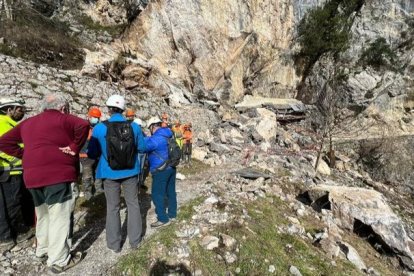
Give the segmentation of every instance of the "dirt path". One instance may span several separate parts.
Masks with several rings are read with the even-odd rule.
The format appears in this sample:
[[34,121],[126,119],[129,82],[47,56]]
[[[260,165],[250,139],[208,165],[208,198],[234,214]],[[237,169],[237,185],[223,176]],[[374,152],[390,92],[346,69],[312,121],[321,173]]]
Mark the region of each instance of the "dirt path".
[[[121,207],[121,215],[123,238],[123,245],[121,253],[115,253],[106,248],[105,229],[105,203],[103,195],[93,203],[95,205],[92,212],[81,211],[76,213],[75,220],[75,229],[73,251],[83,251],[86,255],[83,261],[75,267],[59,275],[108,275],[110,270],[115,266],[120,257],[131,252],[128,241],[126,237],[126,224],[125,226],[126,209],[125,205]],[[218,178],[232,170],[235,169],[236,165],[227,165],[206,169],[199,173],[189,176],[184,180],[177,180],[177,194],[179,206],[184,204],[200,195],[203,184],[210,180]],[[153,234],[158,231],[145,226],[156,220],[154,209],[151,201],[149,192],[140,194],[141,213],[143,217],[144,231],[145,235],[144,240]],[[44,266],[34,263],[31,265],[24,265],[16,268],[13,275],[51,275]],[[33,258],[34,252],[34,248],[28,248],[21,251],[29,258]]]

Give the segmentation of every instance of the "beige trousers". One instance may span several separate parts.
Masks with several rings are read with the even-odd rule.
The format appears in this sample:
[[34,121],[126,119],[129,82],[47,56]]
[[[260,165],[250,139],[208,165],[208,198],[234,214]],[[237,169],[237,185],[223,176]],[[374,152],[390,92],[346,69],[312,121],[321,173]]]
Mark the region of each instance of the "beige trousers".
[[63,202],[50,204],[44,203],[35,207],[37,219],[36,228],[36,233],[37,243],[36,256],[40,257],[46,254],[48,255],[47,265],[50,266],[54,265],[63,266],[67,265],[70,259],[70,249],[72,241],[69,236],[71,224],[71,214],[74,208],[75,196],[72,196],[72,198]]

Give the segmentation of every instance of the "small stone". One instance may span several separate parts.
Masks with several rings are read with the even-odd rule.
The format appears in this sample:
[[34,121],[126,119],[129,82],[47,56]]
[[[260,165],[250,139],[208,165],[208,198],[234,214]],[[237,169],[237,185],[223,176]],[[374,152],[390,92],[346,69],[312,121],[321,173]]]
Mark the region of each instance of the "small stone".
[[270,273],[274,273],[276,270],[276,269],[274,265],[270,265],[268,270]]
[[185,180],[186,178],[187,177],[183,174],[179,173],[176,174],[176,179],[181,180]]
[[296,212],[296,214],[300,217],[304,216],[306,214],[306,210],[304,209],[298,209]]
[[13,252],[17,252],[22,250],[22,246],[19,244],[15,246],[9,251]]
[[367,274],[370,275],[376,276],[380,276],[381,274],[372,267],[369,267],[367,270]]
[[325,232],[320,232],[316,234],[315,235],[315,240],[319,240],[328,238],[328,233],[324,231]]
[[231,250],[234,250],[235,247],[237,242],[234,238],[228,235],[224,234],[220,234],[221,240],[224,246],[227,248]]
[[348,260],[353,264],[359,269],[363,271],[367,270],[366,269],[366,266],[356,250],[349,244],[345,242],[340,242],[340,248],[345,254]]
[[226,263],[231,264],[237,261],[237,256],[235,254],[228,252],[227,253],[226,251],[225,256]]
[[201,270],[197,270],[194,272],[194,276],[202,276],[203,274]]
[[292,275],[297,276],[302,276],[302,275],[298,268],[294,266],[290,266],[289,271]]
[[12,266],[18,266],[20,262],[19,259],[13,259],[11,262]]
[[4,272],[5,275],[13,275],[15,271],[13,270],[15,269],[13,269],[9,267],[10,268],[7,268]]
[[192,238],[200,234],[200,231],[198,227],[189,227],[182,230],[176,231],[175,233],[178,238]]
[[296,218],[292,217],[287,217],[287,218],[291,223],[300,225],[300,221]]
[[4,261],[0,263],[0,266],[4,267],[7,268],[5,267],[10,267],[11,265],[9,261]]
[[241,270],[238,266],[235,270],[235,273],[238,274],[242,271]]
[[290,224],[287,228],[287,233],[291,235],[292,235],[296,234],[301,235],[305,233],[305,229],[299,225],[294,224]]
[[203,238],[201,242],[201,245],[208,250],[213,250],[213,249],[218,247],[219,245],[219,238],[218,238],[214,236],[207,236]]

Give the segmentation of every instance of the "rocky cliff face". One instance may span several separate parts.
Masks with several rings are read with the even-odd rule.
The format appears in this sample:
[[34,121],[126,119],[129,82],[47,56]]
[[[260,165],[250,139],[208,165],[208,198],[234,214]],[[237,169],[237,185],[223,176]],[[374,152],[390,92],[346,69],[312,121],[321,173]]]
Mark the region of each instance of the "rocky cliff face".
[[[406,134],[414,132],[414,126],[411,111],[413,106],[411,91],[413,85],[412,22],[413,2],[408,0],[388,1],[364,1],[361,10],[352,15],[349,48],[336,59],[327,54],[320,57],[305,76],[299,74],[294,62],[294,56],[299,50],[296,29],[301,19],[311,8],[324,6],[327,1],[308,0],[250,1],[234,0],[219,4],[215,1],[151,1],[128,28],[121,40],[111,45],[116,54],[106,55],[105,62],[109,62],[122,54],[132,58],[121,76],[129,88],[140,86],[148,87],[169,97],[173,105],[187,104],[204,98],[231,105],[240,102],[245,95],[257,95],[271,97],[299,97],[308,103],[315,103],[328,82],[333,68],[344,71],[345,83],[332,89],[346,96],[347,115],[358,119],[348,120],[343,126],[346,133],[359,134],[355,131],[365,125],[372,125],[369,135],[383,135],[384,121],[390,133]],[[383,39],[395,55],[391,65],[379,68],[362,62],[363,54],[379,39]],[[91,52],[84,72],[90,72],[102,65],[102,52],[98,58]]]
[[[346,95],[347,106],[353,113],[357,120],[349,121],[344,126],[348,133],[364,128],[364,136],[389,134],[406,133],[412,133],[413,129],[412,104],[412,94],[413,80],[412,76],[414,57],[412,49],[413,45],[412,41],[413,37],[412,27],[413,13],[413,1],[403,1],[366,1],[355,18],[350,30],[351,40],[348,48],[336,61],[330,56],[325,56],[318,60],[309,74],[305,79],[302,94],[311,102],[315,102],[318,96],[326,84],[333,69],[344,70],[346,81],[338,87],[333,88],[338,92]],[[363,58],[367,51],[376,49],[371,45],[378,45],[381,38],[388,47],[395,56],[387,66],[379,66],[364,63]],[[375,55],[385,57],[386,52],[378,51]],[[369,129],[362,127],[370,125]]]
[[[349,47],[337,55],[323,53],[303,76],[294,60],[299,50],[297,25],[312,8],[326,6],[327,0],[230,0],[226,1],[198,0],[111,1],[100,0],[96,1],[31,1],[44,15],[60,18],[70,23],[70,34],[89,41],[83,70],[61,70],[0,54],[0,95],[16,95],[25,98],[34,115],[39,111],[39,99],[47,92],[65,91],[71,101],[74,113],[85,114],[89,105],[103,106],[108,95],[119,93],[125,95],[130,106],[138,110],[138,117],[145,120],[164,111],[170,115],[170,119],[193,123],[195,133],[193,157],[212,166],[220,166],[230,163],[254,167],[280,178],[289,179],[289,187],[298,185],[307,190],[314,185],[372,187],[398,203],[399,213],[411,215],[412,178],[407,177],[413,164],[402,159],[412,160],[412,154],[396,155],[396,148],[391,144],[384,144],[389,155],[366,148],[367,152],[349,146],[345,151],[348,156],[337,154],[336,165],[331,168],[322,160],[315,173],[316,149],[320,147],[321,139],[310,127],[313,117],[308,122],[282,127],[277,121],[276,107],[305,109],[303,104],[293,99],[275,99],[280,98],[299,98],[309,105],[325,99],[326,90],[341,96],[342,109],[336,138],[361,138],[414,133],[414,95],[412,91],[414,66],[413,1],[391,0],[366,0],[358,11],[352,14]],[[386,204],[386,209],[390,214],[385,222],[371,221],[364,208],[372,206],[379,219],[384,212],[375,199],[366,205],[366,197],[355,203],[357,196],[347,190],[344,194],[349,201],[339,205],[332,192],[329,198],[333,212],[322,212],[322,216],[348,221],[334,224],[355,231],[351,225],[356,221],[372,228],[384,240],[412,266],[413,231],[408,231],[411,219],[400,221]],[[262,185],[263,180],[244,188],[238,186],[240,179],[230,182],[224,181],[222,186],[246,198],[265,195],[261,189],[274,189],[277,185]],[[392,187],[378,183],[383,177],[370,177],[358,163],[351,160],[360,158],[364,164],[391,164],[387,170],[370,167],[372,174],[393,176]],[[130,22],[121,36],[117,37],[108,33],[106,27]],[[339,254],[345,240],[321,240],[324,244]],[[90,26],[73,14],[72,8],[99,24]],[[333,85],[331,72],[341,72],[341,81]],[[394,235],[381,231],[389,229],[390,221],[395,223]],[[135,4],[136,12],[128,15],[128,4]],[[289,200],[295,203],[299,192],[295,190]],[[411,144],[400,147],[399,152],[407,152]],[[355,189],[357,195],[369,194],[366,190]],[[0,50],[5,40],[0,38]],[[402,174],[402,162],[406,165]],[[373,150],[381,148],[373,145]]]
[[[269,1],[241,1],[235,0],[221,3],[214,1],[153,1],[149,5],[129,28],[122,40],[131,53],[145,60],[150,66],[149,85],[155,88],[174,92],[181,95],[178,100],[182,103],[187,103],[197,97],[217,100],[231,104],[239,102],[245,94],[264,95],[278,97],[292,97],[298,80],[292,60],[287,57],[293,36],[295,23],[295,13],[291,0]],[[147,73],[148,69],[144,67],[143,74]]]

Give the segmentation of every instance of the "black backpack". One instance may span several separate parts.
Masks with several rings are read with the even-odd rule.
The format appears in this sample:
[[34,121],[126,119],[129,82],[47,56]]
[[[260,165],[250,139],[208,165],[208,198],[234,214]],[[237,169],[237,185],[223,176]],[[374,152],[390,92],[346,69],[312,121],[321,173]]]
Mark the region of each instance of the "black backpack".
[[167,138],[168,148],[168,160],[166,160],[160,156],[160,155],[155,152],[154,152],[160,159],[164,160],[164,162],[161,166],[157,168],[157,171],[161,171],[168,167],[169,166],[173,167],[177,167],[179,164],[181,159],[182,153],[182,152],[179,146],[176,141],[174,135],[173,137]]
[[137,156],[137,146],[135,142],[134,134],[133,129],[130,122],[113,122],[103,121],[107,128],[106,138],[107,148],[107,160],[109,165],[111,169],[116,170],[121,170],[130,169],[134,168]]
[[169,161],[168,159],[169,166],[173,167],[177,167],[179,164],[181,159],[182,153],[181,149],[177,143],[175,138],[174,136],[170,138],[168,138],[168,145]]

